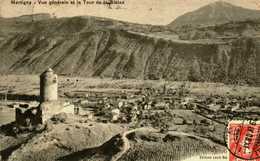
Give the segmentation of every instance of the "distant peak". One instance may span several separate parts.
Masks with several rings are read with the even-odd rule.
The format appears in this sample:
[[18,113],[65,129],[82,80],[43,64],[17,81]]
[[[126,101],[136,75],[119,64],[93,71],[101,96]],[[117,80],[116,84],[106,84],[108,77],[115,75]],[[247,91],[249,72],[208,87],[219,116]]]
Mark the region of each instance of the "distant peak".
[[211,4],[231,4],[227,2],[222,0],[218,0],[220,1],[216,1]]
[[217,1],[210,4],[210,6],[219,6],[226,7],[235,6],[233,5],[232,4],[222,0],[218,1]]
[[221,1],[216,1],[205,6],[203,6],[191,12],[185,14],[175,19],[170,25],[174,28],[186,25],[201,26],[212,26],[220,24],[223,24],[232,21],[244,21],[250,19],[259,19],[260,17],[260,11],[243,7],[232,3],[229,3],[224,0],[219,0]]

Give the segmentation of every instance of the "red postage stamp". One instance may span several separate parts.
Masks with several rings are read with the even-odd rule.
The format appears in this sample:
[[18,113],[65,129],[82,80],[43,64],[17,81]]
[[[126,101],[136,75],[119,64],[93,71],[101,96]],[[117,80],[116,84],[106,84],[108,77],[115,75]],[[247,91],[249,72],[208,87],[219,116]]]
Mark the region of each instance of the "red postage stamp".
[[229,161],[243,161],[247,160],[256,161],[260,161],[260,122],[258,121],[231,121],[230,123],[229,121],[228,132],[228,148],[230,153],[229,154]]

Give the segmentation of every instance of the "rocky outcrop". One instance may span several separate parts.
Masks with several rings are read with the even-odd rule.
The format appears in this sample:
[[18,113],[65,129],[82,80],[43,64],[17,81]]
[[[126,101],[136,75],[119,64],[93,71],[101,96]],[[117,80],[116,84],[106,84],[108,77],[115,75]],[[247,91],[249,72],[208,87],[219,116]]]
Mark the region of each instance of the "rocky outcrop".
[[[6,153],[6,149],[10,148],[8,146],[1,151],[1,155],[6,157],[3,159],[10,161],[27,161],[29,160],[34,161],[38,161],[42,160],[47,161],[53,161],[61,157],[86,149],[90,149],[94,147],[97,147],[108,141],[113,137],[119,133],[123,131],[121,127],[117,125],[110,124],[106,124],[91,122],[83,118],[78,118],[74,116],[70,115],[58,114],[47,122],[46,128],[41,132],[31,132],[32,137],[27,140],[14,149],[14,147],[10,153]],[[1,145],[6,143],[5,134],[2,139],[0,136],[0,141]],[[17,138],[12,138],[13,140]]]

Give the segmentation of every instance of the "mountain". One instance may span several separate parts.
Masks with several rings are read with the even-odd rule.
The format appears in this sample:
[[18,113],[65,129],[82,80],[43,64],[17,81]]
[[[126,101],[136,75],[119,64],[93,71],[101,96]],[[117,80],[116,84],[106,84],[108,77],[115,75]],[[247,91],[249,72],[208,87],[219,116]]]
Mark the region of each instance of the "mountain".
[[259,18],[260,18],[260,10],[254,10],[248,9],[241,7],[235,6],[231,4],[227,3],[223,1],[218,1],[213,3],[212,3],[196,10],[192,12],[187,13],[179,17],[172,22],[168,25],[172,28],[176,28],[178,27],[190,25],[193,26],[212,26],[226,23],[231,22],[243,21],[248,20],[253,20]]
[[260,19],[256,20],[250,20],[235,22],[231,22],[223,24],[212,26],[198,27],[184,26],[175,30],[179,37],[179,39],[186,40],[200,40],[204,39],[208,40],[225,39],[235,39],[241,37],[259,37],[260,35]]
[[53,18],[30,22],[26,21],[19,21],[19,18],[5,19],[1,20],[0,33],[0,74],[39,74],[49,67],[53,68],[58,74],[73,76],[123,78],[152,79],[161,79],[182,81],[186,80],[197,81],[207,81],[232,83],[243,82],[253,84],[260,82],[260,75],[259,71],[260,65],[259,57],[260,47],[260,41],[255,38],[239,38],[231,42],[203,42],[191,41],[171,40],[158,37],[152,35],[154,28],[158,31],[164,31],[168,29],[161,26],[156,26],[135,24],[108,19],[92,17]]

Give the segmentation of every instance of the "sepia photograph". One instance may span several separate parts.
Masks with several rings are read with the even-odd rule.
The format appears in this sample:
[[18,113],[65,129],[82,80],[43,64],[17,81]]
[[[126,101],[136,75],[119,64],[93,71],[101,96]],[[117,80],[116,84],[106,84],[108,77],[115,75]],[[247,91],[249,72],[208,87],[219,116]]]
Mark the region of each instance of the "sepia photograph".
[[260,0],[0,0],[0,161],[260,161]]

